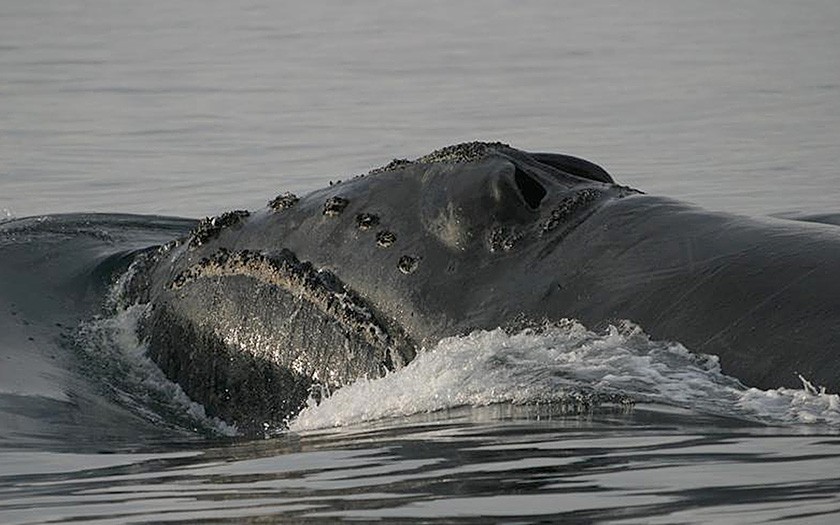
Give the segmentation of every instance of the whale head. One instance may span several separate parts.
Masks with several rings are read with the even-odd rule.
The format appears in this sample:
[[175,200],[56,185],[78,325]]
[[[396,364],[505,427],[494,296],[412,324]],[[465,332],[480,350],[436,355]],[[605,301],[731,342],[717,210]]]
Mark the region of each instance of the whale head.
[[300,197],[283,193],[256,212],[237,211],[202,221],[189,238],[169,245],[137,263],[138,298],[152,304],[141,330],[149,342],[149,353],[166,374],[213,415],[235,422],[247,433],[280,423],[297,412],[308,398],[363,377],[374,377],[409,364],[417,352],[446,336],[505,325],[517,318],[553,317],[544,309],[555,286],[551,279],[564,239],[608,202],[636,191],[616,185],[608,173],[593,163],[567,155],[526,153],[499,143],[474,142],[447,147],[412,161],[398,160],[368,173]]

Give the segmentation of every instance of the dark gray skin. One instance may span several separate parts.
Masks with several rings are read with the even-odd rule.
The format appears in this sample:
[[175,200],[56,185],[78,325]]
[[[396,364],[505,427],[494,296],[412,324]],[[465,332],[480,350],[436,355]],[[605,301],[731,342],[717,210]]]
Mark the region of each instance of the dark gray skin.
[[333,388],[363,376],[373,377],[407,364],[419,350],[447,336],[517,324],[574,318],[595,329],[625,318],[639,324],[654,338],[679,341],[693,351],[719,355],[723,371],[755,387],[799,386],[798,373],[833,392],[840,390],[840,273],[840,227],[772,219],[755,219],[707,211],[617,185],[603,169],[589,162],[563,155],[526,153],[498,144],[472,143],[446,148],[413,162],[397,161],[370,174],[316,191],[299,200],[286,194],[249,216],[228,214],[199,227],[189,240],[169,246],[140,260],[127,287],[130,296],[153,304],[143,329],[150,342],[150,355],[172,379],[213,414],[238,423],[245,432],[259,431],[263,423],[277,424],[298,411],[315,384]]

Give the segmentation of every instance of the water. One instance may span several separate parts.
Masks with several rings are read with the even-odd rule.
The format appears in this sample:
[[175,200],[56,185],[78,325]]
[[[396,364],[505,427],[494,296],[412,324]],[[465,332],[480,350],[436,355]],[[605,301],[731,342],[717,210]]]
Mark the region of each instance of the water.
[[[596,161],[625,184],[718,209],[747,214],[831,215],[840,213],[837,163],[840,132],[840,5],[835,2],[527,2],[326,2],[292,6],[271,2],[31,2],[7,0],[0,7],[0,223],[14,217],[71,212],[114,212],[196,217],[227,209],[260,207],[283,189],[303,193],[401,157],[416,157],[446,144],[475,139],[501,140],[528,150],[564,151]],[[254,442],[230,436],[235,430],[208,417],[144,358],[142,344],[133,337],[131,311],[95,319],[132,250],[166,241],[191,227],[193,222],[153,217],[87,215],[0,224],[0,466],[0,521],[6,523],[276,520],[326,522],[341,520],[509,521],[720,522],[835,522],[840,514],[838,459],[840,400],[813,387],[759,391],[719,373],[714,358],[692,355],[677,342],[651,341],[632,324],[596,334],[572,323],[539,334],[484,332],[443,342],[401,373],[347,387],[292,421],[292,431]]]
[[335,522],[341,520],[394,522],[398,520],[485,523],[490,519],[523,522],[570,520],[584,522],[604,520],[622,523],[744,523],[778,519],[806,523],[832,523],[840,506],[836,470],[840,441],[835,438],[771,435],[756,429],[728,428],[725,421],[695,421],[690,429],[682,426],[685,415],[637,409],[635,417],[595,413],[592,417],[526,419],[514,410],[495,408],[451,412],[344,431],[237,444],[113,454],[95,457],[20,450],[0,456],[4,469],[16,472],[4,477],[2,512],[6,522],[42,522],[74,518],[97,523],[272,520],[295,522]]
[[196,216],[218,212],[220,207],[255,207],[284,188],[301,193],[399,157],[415,157],[447,144],[476,139],[498,139],[527,150],[566,151],[602,164],[621,181],[651,192],[695,201],[709,207],[756,213],[836,208],[840,191],[837,184],[837,138],[840,134],[839,4],[830,0],[796,3],[755,0],[738,3],[648,1],[630,6],[623,2],[432,2],[325,2],[294,6],[268,2],[34,2],[6,0],[0,8],[0,134],[0,206],[19,216],[62,211],[116,211]]

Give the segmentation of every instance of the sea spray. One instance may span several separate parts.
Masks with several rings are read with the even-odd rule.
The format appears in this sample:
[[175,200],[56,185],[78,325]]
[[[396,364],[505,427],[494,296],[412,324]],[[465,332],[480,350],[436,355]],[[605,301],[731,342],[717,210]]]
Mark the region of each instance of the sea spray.
[[705,414],[734,418],[753,423],[776,425],[812,423],[840,426],[840,397],[807,386],[802,390],[790,389],[760,390],[746,387],[737,380],[722,373],[716,356],[692,353],[679,343],[651,340],[636,324],[623,323],[596,334],[575,321],[566,321],[539,329],[528,329],[511,335],[501,329],[474,332],[468,335],[444,339],[434,347],[422,352],[405,368],[377,379],[361,379],[335,392],[319,404],[312,402],[289,424],[293,431],[349,425],[378,419],[399,417],[463,406],[481,406],[499,403],[523,405],[553,403],[581,411],[605,403],[653,403],[690,409]]

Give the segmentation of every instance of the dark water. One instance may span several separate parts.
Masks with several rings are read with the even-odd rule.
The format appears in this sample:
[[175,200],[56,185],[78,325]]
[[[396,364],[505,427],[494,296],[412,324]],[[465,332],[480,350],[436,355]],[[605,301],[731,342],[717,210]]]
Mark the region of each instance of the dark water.
[[[495,138],[529,150],[565,151],[600,162],[623,184],[739,213],[834,217],[840,214],[838,167],[840,127],[840,5],[835,2],[515,2],[329,2],[297,7],[268,2],[31,2],[6,0],[0,11],[0,218],[69,212],[112,212],[160,215],[72,215],[28,218],[0,223],[0,523],[89,522],[397,521],[705,523],[835,523],[840,515],[840,397],[812,389],[752,390],[696,361],[678,342],[648,341],[637,328],[594,334],[577,325],[538,337],[489,332],[446,341],[400,373],[348,387],[292,422],[292,431],[266,440],[242,440],[224,423],[210,419],[147,360],[132,328],[138,312],[113,310],[113,289],[135,252],[184,234],[195,222],[161,215],[198,216],[236,207],[259,207],[281,190],[306,191],[399,157],[414,157],[451,142]],[[589,382],[619,385],[636,404],[580,405],[555,393]]]
[[219,522],[270,521],[307,522],[364,521],[485,522],[498,520],[515,522],[600,521],[635,523],[737,523],[779,520],[800,523],[832,523],[840,509],[840,482],[836,474],[840,443],[836,437],[793,435],[692,416],[637,407],[632,414],[599,413],[583,417],[528,416],[514,409],[499,406],[480,409],[467,409],[329,433],[284,436],[273,440],[229,444],[179,445],[103,455],[67,454],[27,450],[2,453],[2,515],[6,522],[42,522],[74,519],[100,523],[159,521]]

